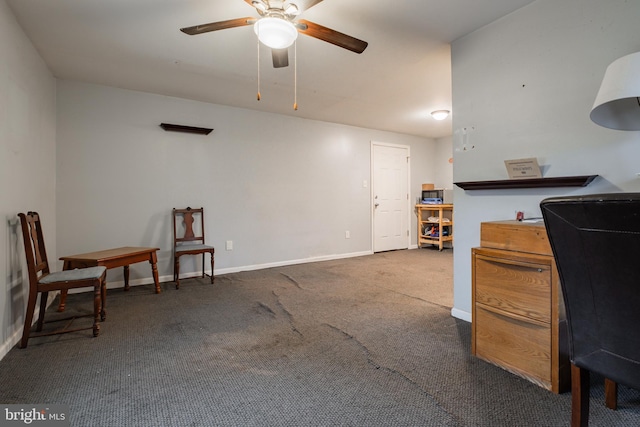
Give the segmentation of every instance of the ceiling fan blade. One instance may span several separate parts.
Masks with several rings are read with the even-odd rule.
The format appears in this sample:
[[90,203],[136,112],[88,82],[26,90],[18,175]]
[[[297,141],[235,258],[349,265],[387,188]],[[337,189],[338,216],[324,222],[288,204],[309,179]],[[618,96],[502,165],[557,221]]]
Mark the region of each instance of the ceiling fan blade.
[[196,35],[208,32],[231,28],[245,26],[254,24],[257,19],[250,17],[241,18],[198,25],[190,27],[182,28],[179,30],[189,35]]
[[284,48],[282,49],[272,49],[272,53],[273,67],[276,68],[281,68],[289,66],[288,55],[288,48]]
[[363,52],[369,44],[366,42],[350,36],[309,21],[301,19],[297,21],[298,32],[327,42],[359,54]]

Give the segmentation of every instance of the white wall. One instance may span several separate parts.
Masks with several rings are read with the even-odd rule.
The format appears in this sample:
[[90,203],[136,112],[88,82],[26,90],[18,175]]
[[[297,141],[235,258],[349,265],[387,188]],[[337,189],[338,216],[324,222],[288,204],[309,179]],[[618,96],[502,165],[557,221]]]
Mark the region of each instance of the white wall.
[[[539,201],[549,196],[628,191],[640,191],[640,182],[636,175],[640,170],[640,133],[609,130],[596,125],[589,120],[589,114],[606,67],[617,58],[640,50],[640,2],[617,0],[539,0],[453,43],[452,47],[454,155],[454,182],[502,179],[508,178],[502,160],[530,157],[537,157],[545,177],[599,174],[599,178],[587,187],[575,188],[465,191],[455,188],[456,248],[454,259],[454,316],[471,320],[471,248],[479,245],[479,230],[481,221],[513,219],[515,210],[523,210],[526,216],[540,216]],[[465,142],[461,137],[463,128],[473,129]]]
[[55,133],[56,125],[55,102],[55,81],[27,37],[23,33],[4,0],[0,0],[0,79],[0,209],[4,222],[0,230],[0,282],[2,290],[0,294],[0,359],[17,341],[22,329],[28,290],[28,280],[21,233],[17,213],[31,210],[40,212],[42,218],[47,252],[51,259],[56,259],[55,170]]
[[[438,182],[437,168],[431,166],[437,147],[434,140],[265,113],[77,82],[58,81],[57,181],[58,253],[69,254],[127,245],[159,247],[159,274],[169,281],[172,274],[171,247],[171,211],[173,207],[204,206],[208,239],[216,248],[216,274],[295,262],[371,253],[370,168],[370,143],[376,141],[410,146],[412,200],[419,196],[421,182]],[[208,137],[164,131],[158,126],[162,122],[215,128]],[[131,281],[145,283],[151,280],[150,267],[142,263],[131,266]],[[186,273],[196,270],[195,257],[181,263]],[[121,271],[109,270],[109,282],[121,280]],[[233,251],[225,251],[226,240],[233,240]],[[347,229],[351,238],[345,239]]]
[[437,189],[438,188],[453,189],[453,159],[452,148],[453,140],[452,136],[449,136],[436,139],[436,148],[433,159],[433,163],[436,168],[436,174],[438,181],[433,183]]

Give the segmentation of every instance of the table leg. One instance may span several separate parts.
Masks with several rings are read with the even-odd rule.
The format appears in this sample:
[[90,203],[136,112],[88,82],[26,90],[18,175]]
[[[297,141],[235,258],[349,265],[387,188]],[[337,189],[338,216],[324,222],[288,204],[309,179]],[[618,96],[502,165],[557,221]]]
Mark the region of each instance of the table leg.
[[157,293],[161,293],[161,289],[159,284],[159,280],[157,266],[157,259],[156,252],[152,251],[150,255],[150,262],[152,269],[153,279],[154,277],[155,291]]
[[125,264],[123,273],[124,277],[124,281],[125,285],[124,287],[124,291],[129,291],[130,287],[129,282],[129,265],[126,265]]
[[105,280],[101,284],[101,308],[100,315],[101,321],[105,321],[106,317],[106,308],[105,310],[106,304],[106,291],[107,293],[106,284],[106,277],[105,275]]
[[100,326],[99,322],[102,311],[102,307],[101,294],[102,293],[101,286],[94,286],[94,315],[93,332],[93,336],[96,337],[99,335],[100,330]]

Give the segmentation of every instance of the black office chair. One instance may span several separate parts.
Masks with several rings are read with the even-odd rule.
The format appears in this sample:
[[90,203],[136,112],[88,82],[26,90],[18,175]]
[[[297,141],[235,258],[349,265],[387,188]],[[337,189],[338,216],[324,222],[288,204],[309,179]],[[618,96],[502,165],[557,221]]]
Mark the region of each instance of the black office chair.
[[572,381],[572,426],[587,426],[589,415],[589,372],[595,372],[605,377],[605,398],[608,408],[616,409],[617,403],[617,383],[640,389],[640,335],[637,330],[640,323],[640,192],[582,196],[549,198],[542,201],[540,205],[549,239],[556,262],[564,298],[569,334]]

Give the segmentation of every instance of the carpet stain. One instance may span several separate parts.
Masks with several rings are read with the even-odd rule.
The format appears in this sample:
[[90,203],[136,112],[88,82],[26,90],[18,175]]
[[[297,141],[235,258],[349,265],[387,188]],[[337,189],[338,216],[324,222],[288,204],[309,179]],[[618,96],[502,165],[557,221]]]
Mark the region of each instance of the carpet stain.
[[290,326],[292,331],[297,334],[301,337],[303,337],[303,335],[296,326],[295,323],[293,315],[290,312],[284,305],[281,301],[279,295],[274,292],[271,293],[276,297],[276,303],[285,315],[288,320]]
[[438,402],[435,396],[426,390],[415,380],[398,370],[390,367],[381,365],[375,361],[368,347],[365,345],[353,335],[342,329],[331,324],[325,323],[324,325],[335,331],[336,331],[355,343],[362,351],[365,354],[368,364],[377,370],[381,370],[399,378],[403,381],[409,384],[423,395],[437,403],[435,404],[444,410]]
[[256,308],[256,312],[259,314],[266,314],[274,318],[276,317],[276,313],[266,304],[262,302],[257,302]]
[[287,274],[283,273],[280,273],[298,288],[298,289],[302,290],[305,290],[296,279]]

